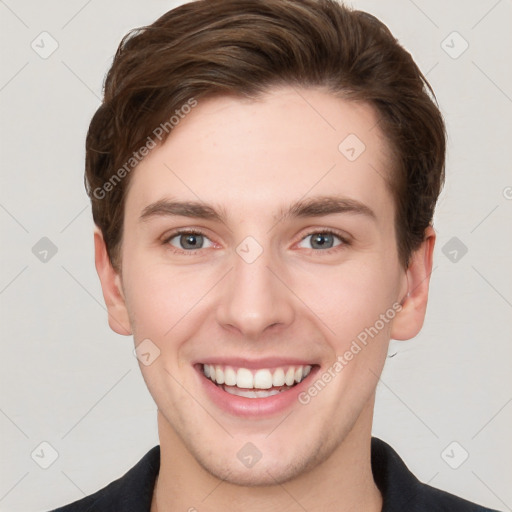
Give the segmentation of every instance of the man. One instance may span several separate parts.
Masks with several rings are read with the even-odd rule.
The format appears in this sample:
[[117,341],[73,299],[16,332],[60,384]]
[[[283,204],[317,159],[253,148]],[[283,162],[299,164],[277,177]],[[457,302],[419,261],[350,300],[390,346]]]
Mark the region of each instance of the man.
[[87,138],[86,179],[95,221],[95,257],[112,330],[122,335],[133,335],[143,377],[157,405],[160,446],[153,449],[126,475],[89,497],[59,509],[63,511],[304,511],[481,511],[486,509],[418,482],[390,446],[370,436],[376,386],[384,364],[390,338],[408,340],[420,331],[425,316],[435,234],[431,224],[434,208],[444,178],[445,132],[442,117],[428,92],[430,87],[410,56],[377,19],[329,0],[202,0],[173,9],[147,28],[129,34],[120,46],[106,80],[104,102],[93,117]]

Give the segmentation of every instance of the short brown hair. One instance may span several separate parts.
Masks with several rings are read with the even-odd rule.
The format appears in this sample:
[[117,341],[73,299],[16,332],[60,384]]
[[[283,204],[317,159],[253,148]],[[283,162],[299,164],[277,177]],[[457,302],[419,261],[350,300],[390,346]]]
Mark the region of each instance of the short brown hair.
[[[156,127],[161,126],[190,101],[215,95],[232,95],[255,98],[274,86],[287,85],[306,87],[320,86],[345,99],[367,102],[376,109],[380,127],[394,156],[392,189],[396,207],[395,225],[400,260],[406,267],[411,253],[424,239],[425,230],[432,220],[434,209],[444,178],[446,135],[442,116],[433,100],[434,92],[408,52],[400,45],[385,25],[372,15],[349,8],[333,0],[199,0],[185,4],[166,13],[150,26],[132,31],[124,37],[120,44],[104,84],[104,100],[92,119],[87,136],[85,182],[92,204],[93,220],[102,231],[112,265],[119,270],[125,199],[130,179],[129,170],[136,165],[135,153],[146,144]],[[171,132],[170,128],[162,134],[161,141]]]

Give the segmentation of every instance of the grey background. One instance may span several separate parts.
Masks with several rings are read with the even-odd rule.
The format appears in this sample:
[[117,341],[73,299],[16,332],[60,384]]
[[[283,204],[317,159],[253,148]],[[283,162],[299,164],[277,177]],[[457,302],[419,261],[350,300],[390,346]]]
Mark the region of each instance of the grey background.
[[[42,511],[89,494],[121,475],[158,442],[155,406],[141,378],[131,339],[110,332],[93,258],[92,219],[82,181],[85,133],[90,119],[99,104],[103,78],[120,38],[131,28],[147,24],[180,2],[120,0],[19,1],[0,0],[2,61],[0,81],[1,163],[0,223],[2,234],[0,291],[2,330],[0,425],[1,437],[0,511]],[[422,334],[410,342],[392,342],[388,361],[378,388],[374,433],[391,444],[421,481],[500,510],[512,510],[512,446],[510,434],[512,423],[512,321],[511,211],[512,207],[511,140],[512,130],[511,1],[361,0],[351,4],[382,19],[416,60],[435,89],[449,132],[447,182],[434,219],[438,239],[428,315]],[[59,47],[45,59],[39,55],[50,50],[54,39]]]

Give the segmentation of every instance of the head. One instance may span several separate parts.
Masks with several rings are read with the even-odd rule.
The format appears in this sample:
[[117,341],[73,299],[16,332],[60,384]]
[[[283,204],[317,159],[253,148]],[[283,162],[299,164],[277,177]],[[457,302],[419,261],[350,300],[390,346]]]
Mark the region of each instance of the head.
[[[86,182],[95,220],[96,262],[113,329],[151,347],[151,363],[140,368],[168,429],[208,472],[244,484],[269,484],[269,473],[282,482],[318,465],[334,453],[355,425],[369,426],[376,383],[385,360],[389,338],[410,339],[421,329],[425,313],[434,239],[432,216],[444,175],[445,133],[442,117],[431,97],[431,88],[412,59],[382,23],[367,13],[354,11],[330,0],[211,0],[191,2],[169,12],[148,27],[130,33],[122,41],[106,79],[104,101],[91,121],[86,148]],[[248,416],[217,403],[205,386],[204,364],[225,371],[225,362],[234,367],[286,369],[312,366],[308,379],[286,392],[296,394],[287,407]],[[250,441],[263,455],[258,467],[246,468],[237,457],[238,450]],[[270,437],[268,433],[294,408],[293,412]]]

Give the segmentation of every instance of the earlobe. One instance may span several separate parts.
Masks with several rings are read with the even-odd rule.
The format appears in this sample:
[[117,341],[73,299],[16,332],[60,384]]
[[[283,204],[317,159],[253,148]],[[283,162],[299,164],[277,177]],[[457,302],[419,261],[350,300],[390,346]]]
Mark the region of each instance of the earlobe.
[[114,332],[123,335],[131,335],[132,331],[130,325],[128,313],[121,285],[121,281],[119,273],[114,269],[109,259],[104,239],[100,229],[95,227],[94,235],[95,255],[95,265],[101,284],[104,300],[107,308],[109,325]]
[[398,340],[405,340],[410,339],[417,335],[423,326],[427,305],[430,279],[433,262],[433,251],[435,243],[436,233],[430,225],[425,232],[425,238],[421,245],[412,255],[406,273],[406,278],[407,288],[402,301],[402,309],[395,318],[391,333],[392,338]]

